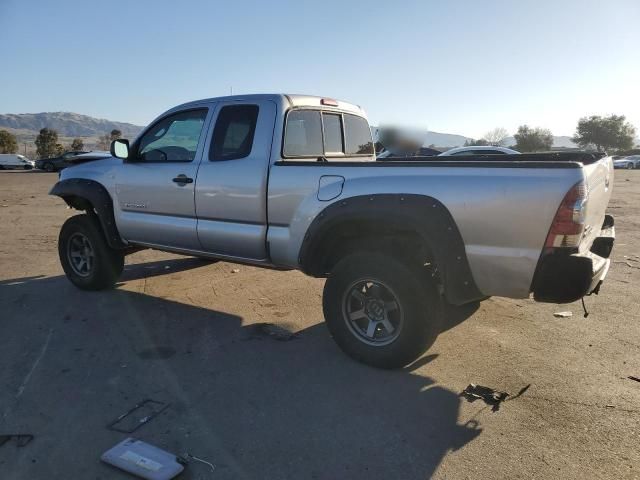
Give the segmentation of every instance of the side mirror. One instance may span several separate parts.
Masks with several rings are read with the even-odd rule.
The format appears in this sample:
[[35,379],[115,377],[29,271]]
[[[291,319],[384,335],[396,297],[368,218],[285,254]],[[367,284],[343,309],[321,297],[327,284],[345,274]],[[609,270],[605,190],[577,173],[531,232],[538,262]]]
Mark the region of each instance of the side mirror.
[[125,160],[129,159],[129,141],[126,139],[117,139],[112,142],[110,148],[110,152],[112,156]]

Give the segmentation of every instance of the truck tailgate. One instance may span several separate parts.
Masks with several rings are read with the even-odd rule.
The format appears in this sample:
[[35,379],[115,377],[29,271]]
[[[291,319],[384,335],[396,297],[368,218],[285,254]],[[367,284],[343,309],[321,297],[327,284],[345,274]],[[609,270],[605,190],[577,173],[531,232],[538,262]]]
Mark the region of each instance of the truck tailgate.
[[588,198],[585,213],[585,234],[579,248],[580,252],[588,251],[591,247],[595,238],[599,235],[604,222],[605,214],[612,193],[613,181],[613,162],[611,157],[606,156],[593,163],[584,165],[584,170],[585,180],[588,191]]

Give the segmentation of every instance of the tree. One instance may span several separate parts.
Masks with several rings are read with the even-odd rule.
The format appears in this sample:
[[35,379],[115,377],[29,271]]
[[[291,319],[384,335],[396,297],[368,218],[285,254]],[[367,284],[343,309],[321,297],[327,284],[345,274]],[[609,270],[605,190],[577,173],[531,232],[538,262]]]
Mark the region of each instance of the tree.
[[113,141],[122,137],[122,133],[119,129],[114,129],[109,133],[99,137],[97,144],[97,148],[101,150],[109,150],[112,142]]
[[479,139],[477,140],[473,139],[469,139],[467,140],[466,140],[463,146],[467,147],[468,146],[487,146],[490,144],[484,139]]
[[635,134],[636,130],[630,123],[626,122],[625,116],[611,115],[608,117],[595,116],[584,117],[579,120],[575,134],[572,140],[583,148],[591,146],[595,146],[598,151],[603,151],[608,149],[627,150],[633,148]]
[[56,130],[51,129],[47,128],[40,129],[40,131],[35,141],[35,144],[37,148],[37,156],[40,158],[46,158],[54,156],[58,153],[57,147],[58,143],[58,134]]
[[122,133],[121,131],[117,129],[113,129],[110,133],[110,143],[113,141],[122,137]]
[[83,140],[79,138],[75,138],[72,142],[70,146],[70,150],[73,151],[81,151],[84,149],[84,145]]
[[505,143],[508,136],[508,133],[506,129],[499,127],[486,133],[483,138],[489,145],[498,146],[504,146]]
[[17,153],[18,149],[17,137],[8,131],[6,130],[0,130],[0,154],[10,154]]
[[106,134],[99,137],[96,146],[99,150],[110,150],[111,138],[109,134]]
[[523,153],[528,152],[533,152],[546,151],[551,149],[553,145],[553,136],[550,130],[541,128],[532,128],[526,125],[521,125],[514,137],[516,141],[515,149]]

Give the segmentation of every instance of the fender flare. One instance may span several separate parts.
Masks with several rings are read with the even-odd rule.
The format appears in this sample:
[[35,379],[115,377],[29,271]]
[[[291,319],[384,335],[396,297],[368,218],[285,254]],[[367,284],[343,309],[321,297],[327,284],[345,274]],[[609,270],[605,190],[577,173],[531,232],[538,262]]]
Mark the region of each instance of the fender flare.
[[467,258],[464,242],[455,222],[447,208],[439,201],[429,196],[410,194],[375,194],[352,197],[337,201],[328,206],[317,215],[308,228],[301,246],[298,260],[303,271],[315,277],[324,273],[313,269],[322,254],[323,244],[339,233],[341,227],[358,222],[372,222],[392,231],[403,231],[417,234],[430,251],[442,277],[445,297],[449,303],[458,305],[486,298],[477,288]]
[[95,214],[98,218],[108,244],[111,248],[118,249],[123,249],[128,246],[122,241],[115,222],[113,203],[111,196],[103,185],[96,181],[92,180],[72,178],[60,181],[54,185],[49,194],[60,197],[71,207],[80,210],[85,210],[91,214]]

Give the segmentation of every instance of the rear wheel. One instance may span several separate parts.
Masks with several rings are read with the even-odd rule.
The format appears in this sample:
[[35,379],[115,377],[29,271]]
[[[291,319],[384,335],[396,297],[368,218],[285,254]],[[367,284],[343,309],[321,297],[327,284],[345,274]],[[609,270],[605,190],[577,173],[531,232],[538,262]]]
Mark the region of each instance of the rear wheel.
[[634,167],[635,166],[631,163],[628,163],[626,166],[627,169],[633,169]]
[[392,257],[379,253],[356,253],[343,258],[334,268],[325,285],[323,299],[324,316],[330,332],[342,350],[354,359],[379,368],[399,368],[415,360],[431,346],[440,332],[442,313],[442,301],[434,281],[425,272],[415,269]]
[[83,214],[69,218],[64,224],[60,232],[58,247],[60,260],[66,275],[73,284],[82,290],[99,290],[109,288],[113,286],[122,272],[124,265],[124,257],[122,253],[109,247],[105,239],[97,219],[87,214]]

